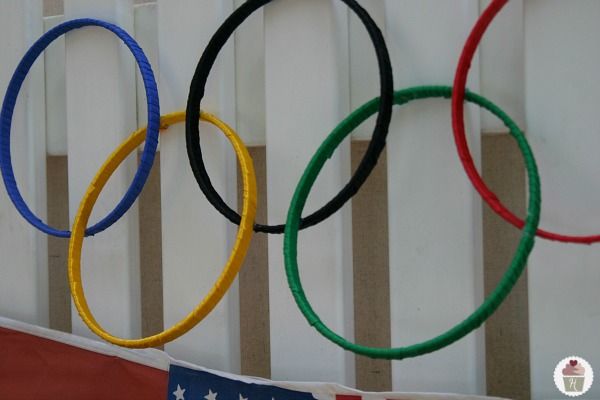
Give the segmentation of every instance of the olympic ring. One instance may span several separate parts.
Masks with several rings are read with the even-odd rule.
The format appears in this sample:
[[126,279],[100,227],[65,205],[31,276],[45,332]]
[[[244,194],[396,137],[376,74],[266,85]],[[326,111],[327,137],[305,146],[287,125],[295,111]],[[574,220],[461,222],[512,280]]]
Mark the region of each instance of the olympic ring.
[[[470,180],[483,199],[495,213],[514,226],[521,229],[525,222],[508,209],[504,205],[482,179],[475,166],[467,144],[464,121],[464,99],[466,83],[472,59],[485,32],[495,17],[509,0],[492,0],[488,7],[483,12],[474,26],[465,44],[456,69],[452,102],[452,124],[455,142],[462,165]],[[538,228],[536,234],[543,238],[561,242],[587,244],[595,243],[600,241],[600,235],[593,235],[583,236],[562,234]]]
[[[186,140],[189,160],[195,177],[201,189],[211,204],[232,223],[239,224],[240,216],[224,202],[213,186],[204,165],[201,151],[197,119],[209,73],[220,50],[237,27],[250,15],[259,8],[271,2],[271,0],[246,1],[230,15],[213,36],[204,51],[197,65],[190,87],[187,105],[186,132]],[[356,14],[366,27],[374,47],[379,65],[381,101],[372,139],[354,175],[339,193],[324,206],[302,220],[301,229],[320,223],[341,208],[360,188],[375,166],[379,156],[384,148],[392,113],[393,81],[391,64],[386,45],[380,30],[367,12],[354,0],[341,0]],[[258,232],[273,233],[283,233],[285,225],[272,225],[254,224],[254,230]]]
[[[288,211],[284,241],[284,255],[286,274],[289,286],[298,307],[310,325],[326,338],[343,348],[352,352],[374,358],[399,359],[413,357],[438,350],[460,339],[481,325],[498,307],[510,292],[524,269],[528,257],[533,247],[540,214],[540,185],[536,164],[529,145],[520,129],[500,108],[481,96],[467,91],[466,99],[488,110],[501,119],[517,142],[525,160],[529,184],[529,198],[528,213],[517,250],[507,270],[499,283],[490,296],[467,318],[439,336],[411,346],[391,348],[381,348],[359,345],[351,342],[337,334],[323,323],[307,299],[302,286],[298,269],[297,250],[299,219],[311,189],[321,169],[344,138],[376,111],[379,99],[373,99],[357,109],[338,125],[325,140],[311,159],[297,186]],[[435,97],[451,98],[453,88],[438,86],[428,86],[395,91],[395,104],[401,105],[414,100]]]
[[[173,340],[190,330],[210,313],[222,298],[234,280],[242,265],[253,233],[252,226],[256,212],[257,196],[256,179],[252,160],[243,142],[230,127],[211,114],[201,113],[200,118],[218,127],[225,135],[232,145],[239,160],[243,184],[243,210],[240,224],[232,252],[224,268],[213,287],[202,301],[182,320],[171,327],[157,334],[139,339],[125,339],[113,336],[102,328],[92,315],[85,297],[81,275],[81,254],[84,236],[84,229],[98,196],[112,174],[125,158],[145,140],[146,128],[141,128],[135,132],[112,153],[94,177],[81,202],[73,226],[73,233],[69,242],[68,263],[69,282],[74,303],[84,323],[96,334],[105,340],[117,345],[133,348],[155,347]],[[162,125],[170,125],[185,120],[185,112],[178,112],[161,117]]]
[[[380,97],[369,101],[346,117],[327,137],[310,161],[297,186],[289,208],[285,225],[271,225],[255,224],[257,187],[253,164],[246,148],[241,140],[229,126],[215,116],[199,111],[208,76],[220,51],[234,31],[255,11],[272,0],[252,0],[244,3],[231,14],[213,35],[198,62],[190,87],[187,104],[187,113],[179,112],[160,117],[158,92],[151,67],[141,48],[127,32],[110,23],[94,19],[77,19],[60,24],[39,38],[26,53],[18,65],[9,84],[0,113],[0,167],[7,192],[18,211],[33,226],[50,235],[70,238],[68,257],[69,284],[74,303],[84,323],[96,334],[108,342],[125,347],[138,348],[159,346],[183,335],[201,321],[213,310],[229,288],[242,266],[253,232],[284,233],[284,259],[288,284],[298,307],[311,326],[329,340],[347,350],[374,358],[399,359],[413,357],[438,350],[458,340],[480,326],[502,303],[524,270],[526,261],[534,245],[536,235],[553,240],[581,243],[600,242],[600,236],[568,236],[538,229],[540,214],[540,183],[536,163],[529,145],[519,127],[497,106],[481,96],[467,91],[465,87],[471,60],[486,29],[508,0],[493,0],[476,23],[465,45],[456,70],[454,89],[444,86],[420,86],[394,92],[391,62],[383,35],[368,13],[354,0],[342,0],[362,21],[374,46],[379,66]],[[320,223],[341,208],[360,188],[369,176],[385,146],[393,104],[402,105],[414,100],[432,98],[452,98],[452,116],[454,137],[461,162],[475,188],[496,213],[523,231],[520,241],[509,267],[495,289],[472,314],[449,330],[431,339],[409,346],[390,348],[369,347],[350,342],[327,327],[313,309],[304,292],[298,269],[297,248],[299,230]],[[186,146],[191,168],[199,186],[211,204],[229,220],[239,225],[233,250],[213,287],[194,309],[179,322],[157,334],[137,339],[127,339],[114,336],[103,329],[95,319],[86,300],[81,273],[81,255],[84,237],[103,231],[124,215],[139,195],[149,175],[158,144],[159,128],[186,120]],[[29,208],[19,192],[13,172],[10,149],[10,133],[14,108],[24,79],[34,62],[50,43],[65,33],[86,26],[97,26],[111,31],[125,43],[135,58],[143,79],[147,96],[148,128],[137,129],[109,157],[96,174],[80,203],[71,232],[56,229],[41,221]],[[464,99],[485,108],[502,120],[517,143],[525,161],[529,185],[528,213],[523,222],[503,205],[485,184],[476,170],[465,139]],[[320,209],[303,219],[302,212],[311,189],[321,169],[343,139],[374,113],[378,113],[371,142],[356,172],[340,192]],[[243,182],[243,206],[241,215],[228,206],[214,188],[204,166],[199,137],[198,118],[217,126],[231,143],[239,160]],[[114,209],[98,223],[86,229],[91,213],[100,193],[115,170],[145,140],[144,148],[139,167],[127,192]]]
[[31,211],[25,202],[18,188],[13,171],[10,146],[10,135],[13,112],[20,89],[31,67],[39,55],[57,38],[70,31],[88,26],[95,26],[103,28],[115,34],[129,49],[136,60],[144,83],[147,98],[148,120],[148,133],[137,171],[126,193],[114,209],[100,221],[86,230],[86,236],[97,234],[114,224],[131,206],[139,195],[149,175],[154,159],[158,142],[160,113],[158,91],[150,63],[142,50],[137,43],[126,31],[111,23],[95,19],[74,19],[58,25],[41,36],[28,50],[18,65],[11,79],[5,95],[0,116],[0,168],[7,193],[20,214],[31,224],[38,229],[52,236],[65,237],[70,237],[71,231],[53,228],[45,223]]

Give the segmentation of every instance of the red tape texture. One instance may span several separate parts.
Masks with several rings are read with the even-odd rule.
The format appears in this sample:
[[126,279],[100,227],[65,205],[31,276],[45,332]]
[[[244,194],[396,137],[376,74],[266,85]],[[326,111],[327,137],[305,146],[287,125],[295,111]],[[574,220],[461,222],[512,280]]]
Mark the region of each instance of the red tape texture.
[[[452,123],[454,138],[460,160],[467,175],[475,188],[492,210],[505,220],[520,229],[524,226],[524,221],[505,207],[494,193],[488,187],[482,179],[475,166],[469,150],[466,138],[464,119],[464,104],[466,84],[470,67],[475,53],[486,30],[496,16],[508,2],[508,0],[493,0],[480,16],[473,28],[464,46],[456,69],[452,99]],[[536,235],[543,238],[555,241],[584,244],[592,244],[600,241],[600,235],[579,236],[556,233],[538,228]]]

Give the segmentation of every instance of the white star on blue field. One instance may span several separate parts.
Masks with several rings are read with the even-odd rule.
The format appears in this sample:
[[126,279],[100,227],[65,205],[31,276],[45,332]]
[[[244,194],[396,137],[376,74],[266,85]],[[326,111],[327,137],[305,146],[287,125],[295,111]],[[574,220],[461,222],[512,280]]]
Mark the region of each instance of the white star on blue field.
[[308,392],[303,392],[285,389],[267,384],[248,383],[223,377],[204,371],[195,370],[175,365],[171,365],[169,372],[169,383],[168,388],[169,400],[275,400],[279,399],[292,400],[315,400],[314,396]]

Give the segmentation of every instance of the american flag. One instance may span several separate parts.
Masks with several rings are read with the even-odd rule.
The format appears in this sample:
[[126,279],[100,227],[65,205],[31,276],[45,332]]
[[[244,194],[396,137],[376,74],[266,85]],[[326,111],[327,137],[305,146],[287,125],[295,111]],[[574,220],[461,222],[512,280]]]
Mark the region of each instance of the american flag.
[[200,371],[175,365],[171,365],[169,373],[169,400],[315,400],[315,398],[311,393],[286,389],[270,385],[255,383],[249,383],[216,375],[205,371]]

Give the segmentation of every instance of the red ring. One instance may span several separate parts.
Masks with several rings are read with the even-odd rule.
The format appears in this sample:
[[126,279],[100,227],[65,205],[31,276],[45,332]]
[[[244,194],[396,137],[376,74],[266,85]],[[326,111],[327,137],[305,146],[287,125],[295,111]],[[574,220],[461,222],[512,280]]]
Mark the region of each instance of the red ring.
[[[475,24],[463,48],[456,70],[452,98],[452,120],[453,134],[460,160],[469,179],[487,204],[491,207],[493,211],[505,220],[520,229],[524,226],[524,221],[515,215],[502,204],[495,194],[488,187],[482,179],[475,166],[469,150],[466,138],[464,120],[464,100],[468,73],[475,53],[485,32],[492,21],[509,0],[492,0]],[[600,235],[582,236],[565,235],[544,230],[538,229],[535,235],[547,239],[562,242],[586,244],[592,244],[600,241]]]

